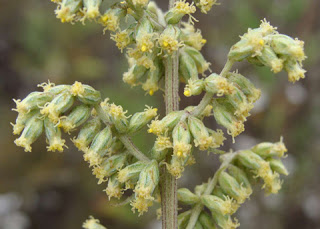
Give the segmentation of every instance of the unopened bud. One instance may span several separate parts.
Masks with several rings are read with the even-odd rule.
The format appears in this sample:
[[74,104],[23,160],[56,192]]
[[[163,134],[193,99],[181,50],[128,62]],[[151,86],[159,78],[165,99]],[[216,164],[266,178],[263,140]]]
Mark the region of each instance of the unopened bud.
[[119,182],[117,178],[117,174],[112,175],[108,181],[108,185],[106,189],[104,190],[108,196],[109,200],[113,197],[119,199],[120,199],[123,193],[123,184]]
[[101,100],[101,96],[99,91],[97,91],[92,87],[88,85],[86,85],[76,81],[71,87],[70,91],[72,95],[77,97],[80,101],[81,102],[85,104],[92,105],[99,103]]
[[185,158],[189,156],[191,152],[192,145],[190,144],[191,140],[191,136],[187,123],[183,121],[180,121],[173,130],[172,136],[173,142],[173,152],[176,156]]
[[179,190],[178,188],[177,195],[178,201],[182,202],[183,204],[192,205],[198,203],[200,201],[199,196],[196,195],[189,190],[190,189],[184,188],[180,188]]
[[56,17],[61,20],[62,23],[67,22],[73,23],[74,22],[77,20],[78,20],[78,13],[79,13],[82,6],[82,0],[62,0],[58,7],[55,11]]
[[232,84],[228,82],[226,78],[220,76],[220,75],[214,73],[209,76],[205,78],[204,82],[205,88],[206,91],[213,94],[217,94],[217,96],[220,96],[232,94],[234,92],[235,88]]
[[142,128],[154,118],[157,114],[157,108],[148,107],[147,105],[147,108],[143,111],[145,112],[140,112],[136,113],[132,116],[130,120],[128,129],[128,133],[133,133],[138,131]]
[[48,151],[52,151],[53,152],[57,150],[61,152],[63,151],[63,147],[65,146],[65,140],[61,138],[61,131],[59,127],[58,127],[47,118],[44,120],[44,124],[46,136],[49,144],[48,148],[47,146]]
[[168,24],[175,24],[179,23],[183,16],[187,15],[191,16],[192,13],[195,13],[196,9],[193,3],[189,3],[184,0],[179,0],[181,1],[176,1],[174,7],[169,10],[165,16],[165,19]]
[[16,109],[13,109],[13,110],[18,112],[19,113],[27,113],[31,111],[32,110],[37,109],[42,106],[49,102],[53,99],[53,95],[51,93],[45,92],[32,92],[24,99],[22,101],[18,99],[13,101],[16,103]]
[[198,95],[201,94],[204,88],[204,83],[202,79],[199,79],[195,80],[189,79],[187,84],[184,90],[184,95],[187,97],[194,95]]
[[272,158],[267,159],[268,163],[269,162],[271,169],[275,172],[277,172],[284,175],[288,175],[289,174],[287,170],[281,160]]
[[[195,62],[189,54],[185,52],[181,52],[179,55],[179,72],[180,76],[184,79],[185,82],[187,82],[191,79],[195,81],[198,80],[198,72],[197,67]],[[187,96],[189,95],[184,94]]]
[[101,225],[99,221],[100,220],[94,219],[92,216],[84,222],[82,226],[85,229],[107,229],[107,228]]
[[62,118],[58,126],[63,128],[65,132],[69,133],[71,131],[78,127],[87,121],[91,114],[91,107],[90,107],[86,105],[79,105],[72,110],[69,115],[64,118]]

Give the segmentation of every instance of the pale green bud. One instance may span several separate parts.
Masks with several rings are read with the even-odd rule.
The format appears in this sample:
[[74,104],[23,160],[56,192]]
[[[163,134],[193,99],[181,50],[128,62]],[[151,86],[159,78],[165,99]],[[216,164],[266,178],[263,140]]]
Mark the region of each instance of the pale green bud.
[[274,143],[268,142],[264,142],[257,145],[251,148],[251,151],[263,158],[271,157],[275,156],[280,157],[284,157],[286,152],[287,152],[287,149],[282,140],[282,137],[279,142]]
[[112,121],[115,126],[115,127],[119,133],[124,133],[127,131],[128,123],[128,117],[127,117],[124,115],[128,112],[127,111],[123,111],[123,108],[114,104],[110,104],[109,106],[108,113],[110,116],[111,121]]
[[278,57],[275,52],[274,52],[270,46],[264,46],[264,47],[261,52],[261,55],[256,57],[258,58],[257,59],[264,65],[271,68],[272,72],[276,73],[280,72],[283,68],[283,64],[284,60],[279,58]]
[[227,195],[222,189],[220,186],[215,186],[215,187],[212,193],[211,194],[216,196],[222,199],[225,199],[225,195],[226,197]]
[[202,79],[192,80],[194,79],[190,79],[189,78],[188,83],[184,89],[184,95],[187,97],[189,97],[193,95],[197,95],[201,94],[204,88],[204,83]]
[[151,158],[156,160],[160,162],[161,161],[164,159],[165,159],[166,156],[169,151],[169,148],[159,149],[155,143],[155,146],[153,146],[150,152],[150,156]]
[[209,76],[205,78],[204,82],[205,90],[210,93],[215,94],[217,94],[217,96],[221,96],[231,94],[234,92],[235,88],[232,84],[228,82],[226,78],[220,76],[220,75],[214,73]]
[[72,140],[74,144],[79,150],[84,151],[85,151],[96,135],[97,135],[101,128],[101,122],[99,118],[94,118],[86,123],[81,129],[77,137],[78,138],[76,138]]
[[185,166],[189,164],[193,164],[194,162],[193,156],[191,155],[185,158],[176,156],[177,155],[173,155],[171,159],[170,164],[167,165],[167,168],[169,172],[172,176],[176,177],[176,179],[180,178],[184,170]]
[[106,155],[113,141],[112,134],[110,126],[107,126],[97,134],[93,140],[89,149],[85,152],[84,156],[84,160],[89,162],[91,167],[92,166],[97,165],[101,162],[102,157]]
[[133,5],[136,7],[138,7],[143,8],[147,6],[149,2],[149,0],[132,0]]
[[237,180],[226,172],[221,172],[218,179],[219,184],[221,187],[223,191],[233,198],[240,204],[244,202],[246,198],[248,198],[252,191],[245,188],[237,182]]
[[155,58],[154,61],[155,70],[149,70],[147,74],[147,79],[142,85],[142,89],[148,92],[151,97],[154,93],[155,92],[159,90],[159,82],[161,78],[162,78],[164,74],[163,75],[164,70],[161,59],[159,58]]
[[58,126],[63,128],[64,131],[68,133],[81,125],[87,121],[91,114],[91,107],[90,107],[86,105],[81,105],[77,106],[71,111],[69,115],[64,118],[62,118]]
[[198,72],[196,63],[193,59],[188,53],[184,52],[180,52],[179,57],[179,76],[183,78],[185,82],[187,82],[191,79],[194,80],[198,80]]
[[79,13],[82,6],[82,0],[62,0],[58,7],[55,11],[56,17],[61,20],[62,23],[66,22],[70,22],[71,23],[75,22],[79,17],[78,13]]
[[253,103],[260,98],[261,94],[261,90],[257,89],[251,81],[242,75],[237,73],[228,73],[227,76],[228,80],[239,87],[240,90],[246,95],[248,102]]
[[83,20],[83,22],[85,18],[92,19],[94,19],[100,16],[99,8],[102,2],[102,0],[83,0],[84,9],[83,11],[84,15]]
[[125,72],[123,75],[123,81],[128,84],[132,86],[138,85],[137,84],[139,79],[143,77],[146,74],[147,70],[145,67],[140,65],[135,64],[129,68],[128,72]]
[[113,197],[119,199],[120,199],[123,193],[123,184],[119,182],[117,178],[117,174],[112,175],[108,181],[108,185],[106,189],[104,190],[108,196],[109,200]]
[[50,103],[46,103],[44,107],[40,110],[40,113],[48,117],[52,122],[56,124],[57,123],[60,121],[60,115],[65,112],[73,105],[74,101],[74,97],[67,91],[64,92],[56,96]]
[[207,183],[202,183],[204,184],[198,185],[196,186],[194,190],[195,194],[199,196],[201,196],[205,191],[208,185]]
[[99,21],[105,28],[104,30],[109,30],[114,32],[119,29],[120,19],[124,17],[126,14],[126,10],[116,7],[118,8],[108,8],[105,12],[100,18]]
[[99,179],[98,184],[100,184],[105,181],[106,181],[108,177],[114,174],[124,166],[127,159],[128,154],[126,152],[120,154],[114,155],[108,158],[104,158],[99,165],[93,168],[93,174]]
[[171,131],[177,124],[180,120],[183,113],[183,111],[173,111],[175,112],[171,112],[167,115],[161,120],[154,120],[147,126],[149,127],[148,132],[150,133],[154,133],[155,135],[159,135],[163,134],[167,131]]
[[92,216],[84,222],[82,226],[85,229],[107,229],[107,228],[101,225],[99,221],[100,220],[94,219]]
[[251,186],[249,179],[244,171],[238,167],[231,164],[228,167],[228,173],[235,178],[240,185],[242,185],[248,189],[252,189]]
[[70,90],[71,94],[79,99],[79,101],[85,104],[92,105],[99,103],[101,100],[101,96],[99,91],[97,91],[92,87],[88,85],[86,85],[76,81],[71,87]]
[[32,149],[31,144],[37,140],[42,133],[43,131],[43,120],[40,119],[38,115],[35,115],[26,122],[26,125],[20,137],[15,140],[14,142],[16,145],[24,148],[26,152],[31,152]]
[[183,44],[178,40],[181,31],[180,30],[178,27],[170,25],[168,25],[164,31],[161,34],[158,40],[158,44],[160,45],[160,48],[168,54],[170,55],[175,51],[177,51]]
[[199,214],[198,223],[199,221],[203,228],[204,229],[217,229],[215,225],[211,216],[207,213],[203,211],[202,211],[200,215]]
[[216,196],[212,195],[202,195],[201,198],[201,202],[208,208],[212,211],[219,213],[223,214],[221,215],[225,215],[232,214],[233,212],[233,204],[231,199],[230,198],[226,198],[226,200],[224,200]]
[[148,107],[143,111],[145,112],[140,112],[136,113],[132,116],[130,120],[128,129],[128,133],[133,133],[138,131],[146,125],[157,115],[157,110],[159,109],[150,107],[146,106]]
[[56,86],[50,87],[46,89],[44,87],[44,91],[52,94],[55,95],[61,94],[63,92],[68,91],[72,88],[71,87],[70,85],[58,85]]
[[184,212],[178,215],[178,229],[185,229],[189,221],[191,214],[191,210]]
[[189,190],[190,189],[184,188],[180,188],[179,190],[178,188],[177,195],[178,201],[182,202],[183,204],[192,205],[198,203],[200,201],[199,196],[196,195]]
[[191,133],[194,138],[194,142],[196,147],[199,147],[200,150],[206,150],[212,146],[213,146],[214,142],[214,140],[212,136],[210,136],[208,131],[202,121],[195,117],[191,116],[188,119],[188,125]]
[[172,136],[173,142],[173,154],[179,157],[181,157],[185,158],[189,156],[191,152],[192,145],[190,144],[191,140],[191,136],[187,123],[183,121],[180,121],[173,130]]
[[63,151],[63,147],[65,146],[65,140],[61,138],[61,131],[59,127],[58,127],[47,118],[45,118],[44,123],[45,131],[49,146],[47,146],[48,151],[52,151],[53,152],[57,150],[61,152]]
[[138,178],[141,171],[146,167],[147,163],[148,162],[145,162],[139,161],[135,163],[127,166],[123,169],[121,169],[118,173],[118,178],[119,182],[124,183],[125,183],[130,180]]
[[212,212],[212,215],[215,221],[218,226],[224,229],[235,229],[239,227],[241,225],[235,217],[234,220],[228,215],[225,216],[220,213]]
[[269,162],[271,169],[275,172],[277,172],[284,175],[288,175],[289,174],[287,170],[281,160],[276,159],[272,158],[268,158],[267,161]]
[[13,109],[13,110],[18,112],[19,113],[27,113],[34,109],[37,109],[42,106],[49,102],[53,99],[53,95],[51,93],[45,92],[31,92],[26,98],[21,101],[20,99],[14,101],[16,104],[16,109]]
[[288,78],[289,82],[293,82],[293,83],[301,79],[305,78],[305,76],[306,70],[303,69],[300,63],[293,59],[289,58],[285,63],[285,65],[284,67],[288,74]]
[[179,23],[183,16],[193,14],[191,13],[195,13],[196,9],[194,5],[182,0],[175,2],[175,6],[168,11],[165,16],[165,19],[168,24],[175,24]]
[[152,33],[153,32],[153,28],[151,23],[149,19],[147,18],[143,18],[143,19],[139,21],[139,24],[137,28],[136,37],[137,40],[144,38],[142,37],[144,36],[148,33]]
[[152,195],[159,182],[159,172],[158,163],[155,159],[146,165],[141,172],[139,176],[139,179],[136,186],[134,190],[136,197],[140,198],[149,199],[153,199]]
[[183,51],[189,54],[195,62],[199,74],[202,74],[209,69],[210,63],[207,62],[201,53],[201,52],[194,48],[189,46],[185,46],[183,49]]
[[266,164],[265,159],[264,161],[261,157],[250,150],[243,150],[238,153],[237,156],[236,156],[240,163],[246,167],[250,169],[257,170],[259,169]]
[[34,116],[38,116],[39,114],[39,110],[35,110],[25,113],[18,113],[17,120],[16,118],[16,123],[14,124],[11,123],[11,124],[13,127],[13,134],[15,135],[19,135],[21,133],[29,119],[30,119]]
[[231,47],[230,52],[229,50],[228,58],[234,61],[241,61],[249,57],[253,54],[253,48],[247,40],[243,39],[241,39],[241,40]]

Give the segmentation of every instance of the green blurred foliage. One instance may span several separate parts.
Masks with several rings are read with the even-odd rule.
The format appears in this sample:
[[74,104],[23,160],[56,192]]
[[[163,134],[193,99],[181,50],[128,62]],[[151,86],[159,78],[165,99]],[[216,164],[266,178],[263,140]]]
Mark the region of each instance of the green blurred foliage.
[[[3,0],[0,9],[0,144],[2,148],[0,155],[0,228],[30,228],[34,229],[53,228],[79,228],[88,215],[93,215],[98,218],[109,228],[159,228],[154,216],[157,205],[144,216],[139,218],[130,211],[130,206],[116,208],[103,192],[105,185],[98,185],[86,163],[82,159],[82,154],[69,144],[70,148],[62,154],[46,152],[45,139],[40,139],[33,147],[33,153],[27,153],[13,144],[14,137],[9,123],[14,121],[16,114],[10,110],[14,105],[11,98],[23,98],[30,92],[36,90],[36,84],[49,80],[57,84],[64,83],[72,83],[77,80],[93,86],[117,104],[121,104],[131,113],[143,110],[145,104],[158,107],[163,115],[163,96],[159,93],[152,97],[145,96],[143,91],[137,88],[132,89],[122,83],[122,74],[127,68],[126,60],[110,39],[108,34],[103,34],[101,27],[92,23],[72,25],[59,23],[53,12],[55,6],[48,0],[9,1]],[[204,49],[204,54],[211,63],[214,71],[219,72],[225,61],[228,50],[248,28],[258,26],[261,19],[266,18],[282,32],[305,41],[306,51],[308,58],[304,66],[308,70],[307,78],[294,85],[288,83],[284,74],[274,76],[268,69],[253,67],[246,63],[241,63],[236,66],[242,74],[250,78],[262,89],[263,95],[255,110],[247,122],[246,132],[236,139],[236,144],[232,146],[230,138],[223,148],[241,149],[262,141],[277,141],[282,135],[289,150],[289,157],[285,160],[291,173],[285,180],[283,190],[278,196],[264,197],[258,190],[239,212],[241,228],[269,228],[290,229],[299,228],[312,229],[320,227],[320,181],[318,177],[320,170],[320,120],[320,57],[319,53],[320,29],[320,22],[317,15],[320,8],[320,1],[313,0],[220,0],[221,5],[215,6],[208,15],[196,14],[199,26],[208,42]],[[210,177],[218,166],[217,157],[203,153],[196,153],[197,164],[187,169],[184,177],[179,181],[180,185],[191,188]],[[147,142],[151,142],[155,139],[144,130],[133,139],[144,152],[148,150]],[[200,97],[185,99],[181,94],[181,107],[198,103]],[[158,1],[162,8],[166,8],[166,1]],[[211,121],[212,128],[217,126]]]

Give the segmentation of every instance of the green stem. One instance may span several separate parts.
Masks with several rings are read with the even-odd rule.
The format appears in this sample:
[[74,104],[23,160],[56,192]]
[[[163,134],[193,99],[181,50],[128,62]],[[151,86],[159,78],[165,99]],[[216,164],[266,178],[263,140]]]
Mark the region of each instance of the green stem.
[[[233,160],[236,155],[236,153],[230,153],[223,155],[223,162],[219,168],[216,172],[213,177],[208,183],[206,190],[202,193],[205,195],[210,195],[213,191],[218,181],[219,176],[229,165]],[[193,229],[203,208],[203,204],[201,203],[197,203],[192,210],[190,218],[187,226],[186,229]]]

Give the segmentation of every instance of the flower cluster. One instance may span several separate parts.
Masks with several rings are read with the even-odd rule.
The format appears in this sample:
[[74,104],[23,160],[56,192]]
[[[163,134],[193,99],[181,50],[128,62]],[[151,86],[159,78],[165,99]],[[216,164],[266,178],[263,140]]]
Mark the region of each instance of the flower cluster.
[[[202,204],[210,211],[211,216],[204,210],[201,212],[195,225],[199,224],[204,228],[215,228],[216,225],[223,229],[229,229],[236,228],[240,225],[237,219],[231,217],[239,208],[242,203],[252,194],[252,185],[255,181],[252,179],[261,179],[263,182],[263,187],[267,194],[273,193],[277,193],[281,187],[280,174],[287,175],[289,174],[279,158],[284,156],[284,154],[287,150],[282,141],[275,143],[262,143],[255,146],[248,150],[238,151],[240,152],[226,154],[221,156],[222,164],[221,169],[219,169],[214,178],[207,183],[196,186],[194,193],[188,189],[184,188],[178,190],[178,198],[181,203],[188,205]],[[192,211],[190,210],[180,214],[178,218],[179,222],[179,228],[186,228],[190,219]],[[213,180],[217,180],[212,187]]]
[[100,224],[99,220],[96,219],[91,216],[90,215],[89,219],[88,219],[83,223],[82,227],[85,229],[108,229]]

